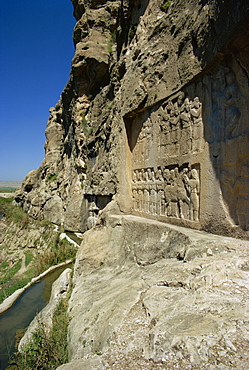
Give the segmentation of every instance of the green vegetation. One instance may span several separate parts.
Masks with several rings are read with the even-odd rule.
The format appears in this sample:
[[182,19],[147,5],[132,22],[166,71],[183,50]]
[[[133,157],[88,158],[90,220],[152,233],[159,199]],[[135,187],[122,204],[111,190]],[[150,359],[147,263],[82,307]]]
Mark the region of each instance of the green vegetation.
[[0,214],[4,214],[6,215],[6,219],[7,221],[11,221],[17,224],[23,228],[27,226],[29,222],[29,216],[25,213],[21,207],[16,206],[12,206],[13,198],[6,198],[0,197]]
[[42,254],[38,255],[37,263],[36,264],[36,274],[39,274],[44,271],[50,267],[54,265],[56,265],[69,259],[74,259],[76,255],[77,249],[74,245],[70,243],[67,239],[59,240],[59,234],[58,234],[56,239]]
[[0,280],[0,286],[5,283],[11,280],[16,273],[20,270],[21,266],[21,259],[19,259],[12,267],[8,268],[7,272]]
[[4,261],[0,264],[0,270],[5,270],[9,265],[9,264],[6,260]]
[[110,103],[107,103],[105,107],[107,110],[111,110],[113,105],[113,102],[108,102]]
[[87,120],[85,116],[85,113],[83,113],[81,114],[82,120],[82,124],[83,132],[87,137],[87,135],[91,135],[93,131],[93,127],[89,126],[89,122]]
[[[74,259],[76,254],[77,248],[65,239],[61,240],[59,238],[59,233],[55,233],[53,224],[51,222],[44,220],[41,221],[33,219],[26,214],[21,207],[15,206],[12,204],[13,198],[0,198],[0,214],[5,214],[5,223],[10,226],[14,226],[9,229],[19,230],[37,228],[42,228],[42,233],[41,237],[37,238],[32,241],[32,249],[24,248],[23,252],[25,255],[25,263],[26,271],[21,275],[15,276],[21,268],[22,263],[19,252],[15,262],[12,266],[8,257],[3,257],[0,261],[0,303],[16,290],[23,287],[33,278],[51,266],[65,261],[69,259]],[[11,242],[11,237],[6,234],[4,243],[2,243],[1,249],[5,249],[7,255],[15,256],[14,251],[11,251],[8,245],[9,241]],[[43,252],[42,248],[36,249],[39,244],[48,246]],[[11,234],[11,230],[7,232]]]
[[17,290],[24,287],[30,280],[30,277],[24,277],[26,278],[19,279],[11,282],[11,285],[7,285],[3,287],[0,291],[0,303],[4,302],[3,301]]
[[17,353],[11,365],[16,365],[19,370],[45,370],[54,369],[63,364],[68,362],[67,333],[68,320],[67,311],[68,298],[63,300],[61,300],[54,314],[52,328],[49,333],[46,331],[42,323],[39,324],[37,330],[33,332],[31,341],[22,354]]
[[172,1],[170,0],[165,1],[161,6],[160,9],[165,12],[166,12],[172,3]]
[[21,259],[16,262],[13,266],[9,268],[9,264],[7,261],[3,261],[0,265],[0,303],[18,289],[22,288],[34,277],[38,275],[50,267],[70,259],[74,259],[76,255],[77,248],[66,239],[59,240],[59,232],[57,237],[52,241],[48,247],[44,252],[37,255],[34,262],[34,254],[30,251],[25,251],[25,264],[26,266],[30,265],[30,267],[25,273],[22,277],[14,278],[15,274],[20,270],[21,266]]
[[2,187],[0,189],[0,193],[14,193],[16,190],[16,188]]
[[82,123],[83,133],[86,135],[90,135],[93,131],[93,127],[89,126],[89,122],[87,120],[85,116],[85,113],[82,113],[81,115],[82,119]]
[[136,32],[138,26],[136,25],[131,25],[129,30],[128,37],[128,41],[130,42],[133,38]]
[[25,266],[27,267],[29,265],[33,258],[34,257],[32,252],[28,250],[28,251],[25,252]]
[[112,48],[113,46],[116,42],[116,30],[112,32],[111,31],[110,36],[108,42],[107,49],[110,54],[113,53],[113,48]]
[[48,182],[49,180],[51,182],[56,180],[58,176],[58,174],[52,174],[54,175],[50,175],[48,178]]

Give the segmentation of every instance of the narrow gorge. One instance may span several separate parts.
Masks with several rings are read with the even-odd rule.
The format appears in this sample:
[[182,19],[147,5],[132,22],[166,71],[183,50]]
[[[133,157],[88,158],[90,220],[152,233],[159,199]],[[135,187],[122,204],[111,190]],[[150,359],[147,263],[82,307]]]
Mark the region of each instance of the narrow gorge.
[[171,0],[72,0],[76,22],[73,37],[75,52],[71,65],[70,78],[55,107],[51,108],[46,130],[45,157],[40,167],[29,173],[15,194],[15,203],[34,219],[47,220],[67,231],[84,233],[76,258],[73,274],[72,291],[68,306],[69,320],[68,334],[69,362],[57,369],[132,369],[247,369],[249,359],[249,301],[249,107],[249,1]]

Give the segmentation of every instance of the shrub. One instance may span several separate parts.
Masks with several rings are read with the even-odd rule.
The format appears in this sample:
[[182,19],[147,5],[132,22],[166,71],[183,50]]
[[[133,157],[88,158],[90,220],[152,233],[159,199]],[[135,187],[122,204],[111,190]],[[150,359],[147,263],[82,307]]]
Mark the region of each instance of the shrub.
[[67,240],[66,239],[60,240],[59,239],[59,232],[53,244],[48,247],[43,253],[38,256],[37,264],[36,265],[36,270],[38,274],[39,274],[47,269],[51,266],[56,265],[69,259],[74,259],[76,255],[77,249],[77,247],[76,247]]
[[17,365],[19,370],[42,370],[55,369],[68,361],[67,334],[68,321],[67,310],[67,298],[60,301],[54,314],[52,327],[49,333],[42,323],[38,323],[38,328],[33,333],[31,342],[25,349],[23,353],[17,353],[12,363]]

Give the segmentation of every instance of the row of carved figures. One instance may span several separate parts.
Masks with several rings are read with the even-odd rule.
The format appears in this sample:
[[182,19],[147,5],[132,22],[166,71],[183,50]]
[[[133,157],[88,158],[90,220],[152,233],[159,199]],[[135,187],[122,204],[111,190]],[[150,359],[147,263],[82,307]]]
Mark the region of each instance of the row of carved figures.
[[133,173],[132,189],[133,203],[133,209],[138,212],[155,215],[188,219],[194,221],[199,221],[199,204],[200,184],[198,172],[196,169],[183,168],[183,170],[179,172],[178,167],[170,170],[166,168],[163,169],[159,168],[155,171],[151,168],[136,170]]
[[181,95],[174,104],[170,100],[164,109],[159,110],[159,114],[161,119],[160,127],[161,131],[161,140],[160,145],[165,146],[166,151],[170,153],[173,149],[173,153],[168,154],[186,154],[192,151],[197,151],[201,150],[203,134],[202,109],[202,104],[197,96],[193,101],[186,97],[184,101]]
[[[136,157],[145,156],[146,159],[149,155],[151,139],[154,128],[153,121],[158,119],[160,128],[160,136],[159,143],[161,152],[160,157],[169,156],[175,156],[179,154],[186,154],[191,152],[200,151],[202,147],[203,137],[202,105],[202,104],[197,96],[192,102],[188,97],[183,100],[183,95],[180,95],[174,104],[171,99],[166,106],[162,107],[150,118],[145,121],[138,137],[136,147]],[[133,159],[137,162],[136,158]]]

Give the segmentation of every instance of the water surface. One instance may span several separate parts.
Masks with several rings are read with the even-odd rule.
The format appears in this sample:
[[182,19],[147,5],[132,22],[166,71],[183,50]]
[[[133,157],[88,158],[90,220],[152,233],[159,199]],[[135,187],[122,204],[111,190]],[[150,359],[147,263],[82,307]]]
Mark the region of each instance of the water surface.
[[9,310],[1,315],[0,316],[0,370],[4,370],[8,366],[8,362],[15,351],[15,335],[17,330],[26,328],[30,323],[38,312],[43,309],[48,302],[50,297],[51,289],[53,283],[65,268],[72,267],[67,265],[59,268],[51,272],[47,275],[39,282],[34,284],[23,293]]

